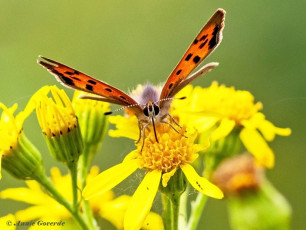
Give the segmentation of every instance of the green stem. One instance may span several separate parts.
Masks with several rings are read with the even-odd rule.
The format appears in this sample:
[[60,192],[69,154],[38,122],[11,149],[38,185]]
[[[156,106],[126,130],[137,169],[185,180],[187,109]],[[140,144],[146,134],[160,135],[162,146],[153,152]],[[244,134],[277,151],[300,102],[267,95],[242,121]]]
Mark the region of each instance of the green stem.
[[73,207],[75,211],[77,211],[79,206],[78,199],[78,193],[77,176],[77,162],[73,162],[69,164],[68,163],[68,167],[70,171],[71,177],[72,186],[73,198]]
[[189,219],[188,224],[186,229],[189,230],[196,230],[201,217],[207,200],[207,196],[203,195],[202,193],[198,193],[196,200],[192,202],[191,207],[191,215]]
[[167,230],[178,230],[179,211],[180,203],[180,195],[173,194],[171,197],[171,195],[169,196],[163,194],[162,197],[164,208],[165,210],[163,218],[164,218],[165,228]]
[[[198,193],[197,197],[196,197],[195,201],[192,202],[191,207],[191,213],[186,230],[196,230],[198,226],[200,220],[204,209],[207,201],[208,197],[202,194],[203,193]],[[212,173],[211,169],[210,168],[212,167],[207,167],[204,172],[204,176],[205,174],[206,178],[210,178]],[[212,158],[212,161],[210,161],[211,165],[210,166],[214,164]]]
[[87,225],[86,223],[81,216],[78,210],[75,210],[73,206],[66,200],[62,196],[54,187],[52,183],[49,180],[44,174],[41,174],[41,176],[36,178],[36,179],[52,196],[57,202],[61,204],[71,213],[74,218],[79,224],[83,230],[88,230],[90,229]]
[[[88,174],[88,170],[92,157],[97,150],[97,149],[96,145],[85,144],[84,149],[79,161],[79,168],[80,168],[79,172],[80,172],[79,176],[81,183],[81,189],[83,190],[86,185],[86,179]],[[89,202],[85,200],[82,200],[82,205],[83,209],[84,217],[89,226],[94,229],[97,228],[96,224],[96,220],[95,220],[91,209],[89,205]]]
[[88,173],[88,169],[92,159],[93,153],[96,153],[96,147],[89,144],[85,144],[84,149],[79,161],[80,173],[79,175],[81,183],[82,189],[84,188],[86,184],[86,180]]
[[172,230],[178,230],[179,211],[180,203],[180,196],[172,196],[171,198],[171,202],[172,218],[171,216],[172,222],[172,226],[173,226]]
[[162,193],[162,197],[163,211],[163,219],[165,230],[170,230],[171,228],[171,210],[170,205],[171,207],[170,201],[167,196],[166,194]]
[[88,225],[89,225],[91,229],[98,229],[96,220],[95,219],[93,215],[92,210],[88,201],[87,200],[83,200],[82,203],[83,211],[84,215],[83,215]]
[[182,229],[186,229],[187,223],[187,212],[188,196],[188,192],[189,188],[187,185],[186,191],[182,194],[180,198],[179,213],[179,228]]

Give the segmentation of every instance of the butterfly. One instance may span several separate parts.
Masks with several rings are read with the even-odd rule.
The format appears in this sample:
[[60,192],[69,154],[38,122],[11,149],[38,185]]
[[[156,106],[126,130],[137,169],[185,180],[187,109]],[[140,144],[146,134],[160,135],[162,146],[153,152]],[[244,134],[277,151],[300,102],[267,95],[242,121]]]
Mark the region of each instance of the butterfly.
[[[146,85],[137,101],[127,94],[116,88],[106,83],[93,78],[79,71],[48,58],[40,56],[43,61],[38,60],[38,63],[47,69],[50,73],[54,75],[58,81],[66,87],[83,91],[88,92],[95,95],[85,95],[81,98],[103,101],[119,105],[123,108],[131,110],[138,119],[139,133],[139,138],[136,143],[143,139],[143,148],[145,137],[145,131],[148,126],[152,124],[154,129],[155,138],[158,143],[155,127],[155,123],[168,123],[174,130],[178,132],[176,128],[169,122],[172,121],[179,126],[175,119],[169,113],[172,100],[177,99],[173,97],[187,85],[194,80],[210,71],[219,64],[214,62],[207,64],[194,73],[190,74],[206,57],[214,51],[221,42],[222,38],[222,32],[224,27],[225,13],[224,9],[218,9],[207,22],[194,40],[180,61],[169,76],[160,93],[153,85]],[[113,113],[107,112],[106,115]]]

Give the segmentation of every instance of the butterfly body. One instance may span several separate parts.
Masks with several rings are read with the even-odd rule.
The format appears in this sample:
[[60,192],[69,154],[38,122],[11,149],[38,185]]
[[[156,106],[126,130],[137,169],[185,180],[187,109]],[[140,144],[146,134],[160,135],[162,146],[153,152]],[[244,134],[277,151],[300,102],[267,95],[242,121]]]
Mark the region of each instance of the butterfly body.
[[[205,25],[193,41],[178,64],[172,72],[161,90],[149,84],[145,86],[140,94],[136,96],[126,94],[120,90],[104,82],[100,81],[72,68],[50,59],[41,56],[44,61],[38,60],[38,63],[44,67],[52,74],[53,74],[60,83],[67,87],[80,90],[91,93],[97,96],[82,96],[82,98],[104,101],[122,106],[127,109],[133,112],[138,119],[140,133],[138,142],[141,138],[145,139],[145,129],[152,124],[155,132],[156,141],[158,141],[155,129],[155,123],[166,123],[176,130],[171,121],[178,125],[174,119],[169,113],[171,103],[177,93],[192,81],[212,70],[219,63],[210,63],[204,66],[194,73],[190,74],[205,58],[215,50],[222,40],[222,31],[224,27],[225,13],[224,9],[218,9]],[[111,114],[111,112],[105,114]]]
[[[145,135],[144,130],[152,123],[157,143],[159,141],[158,140],[155,128],[155,123],[168,123],[167,118],[168,113],[169,115],[169,110],[170,106],[171,105],[167,106],[160,107],[160,95],[161,91],[160,87],[157,87],[150,84],[146,84],[145,86],[140,86],[141,88],[140,92],[136,94],[131,94],[130,96],[142,107],[143,111],[143,115],[138,116],[138,122],[139,128],[142,132],[144,136]],[[141,138],[141,135],[139,135],[138,143]]]

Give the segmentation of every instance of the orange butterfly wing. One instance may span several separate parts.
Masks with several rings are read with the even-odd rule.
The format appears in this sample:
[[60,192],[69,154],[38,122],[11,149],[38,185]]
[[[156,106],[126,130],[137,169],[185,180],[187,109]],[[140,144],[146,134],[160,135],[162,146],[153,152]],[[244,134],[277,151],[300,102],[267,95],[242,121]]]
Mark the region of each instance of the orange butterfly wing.
[[141,108],[136,101],[126,94],[112,86],[91,77],[85,74],[67,66],[47,58],[40,57],[50,63],[47,63],[43,61],[38,61],[39,64],[46,68],[49,72],[55,76],[60,83],[67,87],[87,92],[101,96],[100,100],[120,105],[125,106],[133,105],[133,107],[129,107],[137,114],[142,112]]
[[179,91],[173,90],[179,86],[198,65],[219,45],[222,39],[222,31],[224,27],[225,11],[222,9],[218,9],[202,29],[188,49],[183,57],[176,67],[170,75],[161,92],[160,99],[164,99],[167,98],[172,97]]

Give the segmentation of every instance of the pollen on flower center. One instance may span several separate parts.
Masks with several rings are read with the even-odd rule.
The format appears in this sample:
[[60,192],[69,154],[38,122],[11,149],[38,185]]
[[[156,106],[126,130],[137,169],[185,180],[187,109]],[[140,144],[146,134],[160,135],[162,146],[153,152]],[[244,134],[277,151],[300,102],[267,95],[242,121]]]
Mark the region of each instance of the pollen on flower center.
[[196,133],[185,132],[186,128],[182,128],[178,133],[172,128],[167,124],[157,124],[156,129],[157,137],[159,142],[156,141],[152,125],[146,129],[146,137],[144,142],[144,146],[142,152],[140,151],[142,146],[142,139],[137,145],[137,146],[142,167],[148,170],[158,170],[166,173],[178,168],[180,165],[192,163],[198,156],[197,152],[204,149],[203,147],[193,143],[196,137]]

